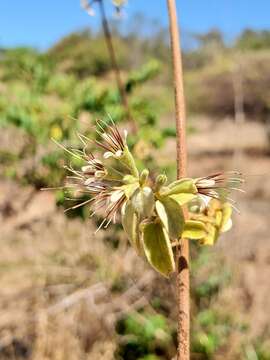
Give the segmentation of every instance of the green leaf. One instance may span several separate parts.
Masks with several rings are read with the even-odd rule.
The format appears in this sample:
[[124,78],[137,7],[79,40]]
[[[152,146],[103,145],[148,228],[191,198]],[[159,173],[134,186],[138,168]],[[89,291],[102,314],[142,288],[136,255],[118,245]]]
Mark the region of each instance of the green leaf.
[[167,277],[172,272],[175,270],[175,264],[171,245],[170,240],[167,233],[165,229],[161,223],[149,223],[144,226],[143,231],[143,245],[146,257],[149,262],[158,272]]
[[182,178],[184,179],[177,180],[172,183],[165,188],[163,192],[161,192],[160,196],[166,196],[175,194],[186,193],[197,194],[197,189],[194,183],[194,180],[190,178]]
[[184,227],[184,217],[182,209],[180,205],[173,199],[169,197],[166,197],[161,200],[156,202],[156,210],[159,217],[170,237],[170,238],[174,240],[180,237]]
[[170,198],[174,199],[180,206],[182,206],[189,202],[197,197],[197,195],[189,193],[178,193],[180,194],[176,194],[170,195]]
[[139,235],[139,228],[138,217],[134,210],[134,209],[130,201],[125,204],[122,207],[121,213],[122,217],[122,224],[125,231],[128,236],[129,239],[131,244],[140,255],[141,253],[141,247]]
[[152,189],[149,187],[143,187],[138,189],[137,189],[131,199],[134,210],[141,216],[145,217],[149,217],[152,215],[155,203],[154,200],[154,195]]
[[182,232],[182,237],[185,238],[197,240],[197,239],[201,239],[207,236],[207,230],[204,224],[200,221],[191,220],[187,220],[185,224],[183,234]]

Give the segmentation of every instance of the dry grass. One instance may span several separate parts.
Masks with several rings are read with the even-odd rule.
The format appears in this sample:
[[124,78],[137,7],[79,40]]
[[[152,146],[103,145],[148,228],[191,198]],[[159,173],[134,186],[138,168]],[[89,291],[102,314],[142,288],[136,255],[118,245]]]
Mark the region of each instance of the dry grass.
[[77,219],[71,220],[55,209],[53,195],[46,193],[37,193],[10,183],[1,183],[2,194],[14,193],[12,198],[5,196],[1,199],[2,211],[1,227],[2,231],[2,245],[0,275],[1,279],[0,310],[0,358],[63,359],[112,359],[117,340],[114,329],[115,323],[127,313],[135,311],[139,308],[151,308],[148,298],[152,290],[151,282],[155,280],[155,275],[134,252],[123,238],[116,252],[109,242],[103,242],[104,235],[101,231],[94,236],[94,227],[91,222],[85,223]]
[[[151,305],[151,300],[156,294],[160,297],[171,321],[175,318],[175,300],[170,282],[157,276],[130,248],[122,234],[111,231],[94,235],[95,224],[65,217],[63,213],[55,208],[53,195],[47,192],[38,193],[31,188],[19,187],[16,183],[2,182],[0,183],[1,237],[0,272],[1,285],[0,294],[0,359],[48,359],[52,360],[95,359],[114,359],[114,353],[119,340],[114,328],[116,321],[126,314],[145,307],[150,313],[155,311]],[[225,311],[235,314],[237,321],[249,324],[248,336],[257,338],[266,334],[269,329],[270,319],[266,309],[270,309],[269,296],[269,252],[270,248],[269,233],[270,190],[269,175],[247,177],[247,194],[239,198],[240,216],[235,215],[235,229],[230,235],[222,239],[214,251],[222,253],[235,275],[232,285],[221,291],[214,306]],[[208,152],[194,153],[191,157],[190,174],[201,175],[220,168],[231,169],[234,160],[230,152],[218,153],[213,152],[214,141],[217,137],[217,129],[224,131],[224,126],[212,126],[212,131],[201,131],[202,150],[208,143]],[[264,155],[256,156],[244,153],[241,158],[240,166],[246,173],[261,175],[269,172],[270,158]],[[243,338],[237,333],[230,337],[230,348],[222,348],[214,359],[240,359],[239,350]],[[120,245],[116,251],[112,245],[116,237],[120,237]],[[171,156],[169,145],[164,156]],[[198,274],[198,280],[204,275]],[[191,136],[190,143],[195,140]]]

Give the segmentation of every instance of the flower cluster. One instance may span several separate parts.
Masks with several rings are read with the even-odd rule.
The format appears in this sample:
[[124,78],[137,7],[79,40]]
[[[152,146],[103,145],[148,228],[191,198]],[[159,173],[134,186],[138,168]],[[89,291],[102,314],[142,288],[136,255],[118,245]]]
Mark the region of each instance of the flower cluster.
[[232,206],[227,202],[222,202],[215,199],[211,199],[208,204],[208,205],[203,208],[199,213],[198,211],[199,207],[193,212],[190,211],[190,218],[204,223],[206,230],[206,235],[198,240],[201,245],[214,245],[218,238],[220,234],[226,232],[231,229],[232,225],[232,221],[231,217],[232,213]]
[[[108,125],[97,121],[97,132],[98,138],[95,142],[96,146],[103,152],[102,157],[97,158],[90,152],[86,151],[89,139],[83,136],[79,136],[84,146],[81,156],[86,163],[80,170],[68,169],[72,172],[67,185],[89,195],[89,199],[82,204],[92,202],[93,213],[99,210],[103,211],[104,217],[100,227],[107,227],[111,222],[115,222],[117,216],[121,214],[121,222],[131,244],[139,255],[144,256],[147,260],[157,271],[166,276],[175,270],[173,247],[178,244],[181,238],[196,239],[201,245],[214,245],[220,233],[227,231],[231,226],[232,201],[229,197],[230,191],[238,189],[242,182],[240,174],[236,172],[218,173],[205,177],[195,179],[191,178],[183,178],[168,184],[166,175],[158,175],[155,180],[149,178],[149,172],[146,168],[140,172],[136,166],[135,161],[128,147],[126,139],[126,131],[123,136],[113,122]],[[183,206],[189,210],[184,212]]]

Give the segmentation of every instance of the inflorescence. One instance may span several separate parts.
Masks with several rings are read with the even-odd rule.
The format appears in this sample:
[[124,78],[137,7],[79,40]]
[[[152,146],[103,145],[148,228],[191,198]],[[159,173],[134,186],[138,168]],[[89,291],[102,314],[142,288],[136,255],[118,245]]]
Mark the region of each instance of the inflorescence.
[[[83,145],[83,149],[71,154],[81,158],[85,164],[78,171],[68,166],[68,170],[73,174],[67,177],[66,188],[72,188],[89,197],[86,201],[71,208],[75,208],[91,202],[92,214],[102,210],[104,215],[98,230],[102,227],[106,228],[110,223],[116,221],[118,214],[121,214],[121,222],[131,244],[140,256],[144,256],[157,271],[166,276],[175,270],[173,247],[178,245],[181,238],[195,239],[202,245],[213,245],[221,233],[229,230],[232,225],[231,217],[233,204],[230,194],[233,190],[238,190],[243,181],[239,172],[220,172],[209,176],[198,178],[182,178],[167,185],[167,178],[165,174],[158,175],[154,181],[149,179],[149,170],[139,171],[127,144],[127,133],[122,134],[113,122],[108,125],[98,120],[96,129],[98,138],[94,143],[103,152],[102,157],[97,158],[87,148],[90,140],[82,135],[78,135]],[[184,206],[188,211],[183,211]]]

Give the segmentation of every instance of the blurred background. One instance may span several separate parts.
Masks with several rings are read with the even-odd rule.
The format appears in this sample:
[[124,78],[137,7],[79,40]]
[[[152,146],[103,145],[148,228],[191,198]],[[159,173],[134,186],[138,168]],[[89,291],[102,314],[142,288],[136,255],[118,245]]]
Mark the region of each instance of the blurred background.
[[[92,138],[94,121],[99,118],[106,120],[109,113],[120,128],[127,128],[130,133],[129,140],[141,168],[145,164],[154,172],[162,168],[172,180],[176,177],[175,154],[174,99],[173,94],[166,1],[130,0],[121,11],[108,0],[103,0],[112,38],[105,37],[99,0],[87,11],[76,1],[22,1],[0,2],[0,224],[1,228],[0,277],[0,359],[49,359],[57,360],[92,359],[162,360],[174,358],[176,351],[176,305],[173,279],[167,280],[153,272],[144,261],[137,257],[118,224],[94,234],[99,218],[89,218],[89,209],[82,208],[64,213],[73,204],[61,190],[41,192],[39,188],[62,186],[66,172],[62,165],[71,163],[75,167],[81,165],[52,142],[52,137],[65,146],[79,148],[76,130]],[[185,89],[188,117],[189,176],[203,176],[217,170],[238,169],[246,175],[245,194],[234,195],[240,213],[234,212],[234,229],[213,248],[198,248],[194,242],[191,246],[192,359],[270,360],[270,244],[269,240],[270,186],[270,55],[269,0],[239,1],[225,0],[202,2],[177,0],[181,24]],[[113,43],[117,67],[120,74],[120,91],[115,79],[115,65],[107,45],[111,39]]]

